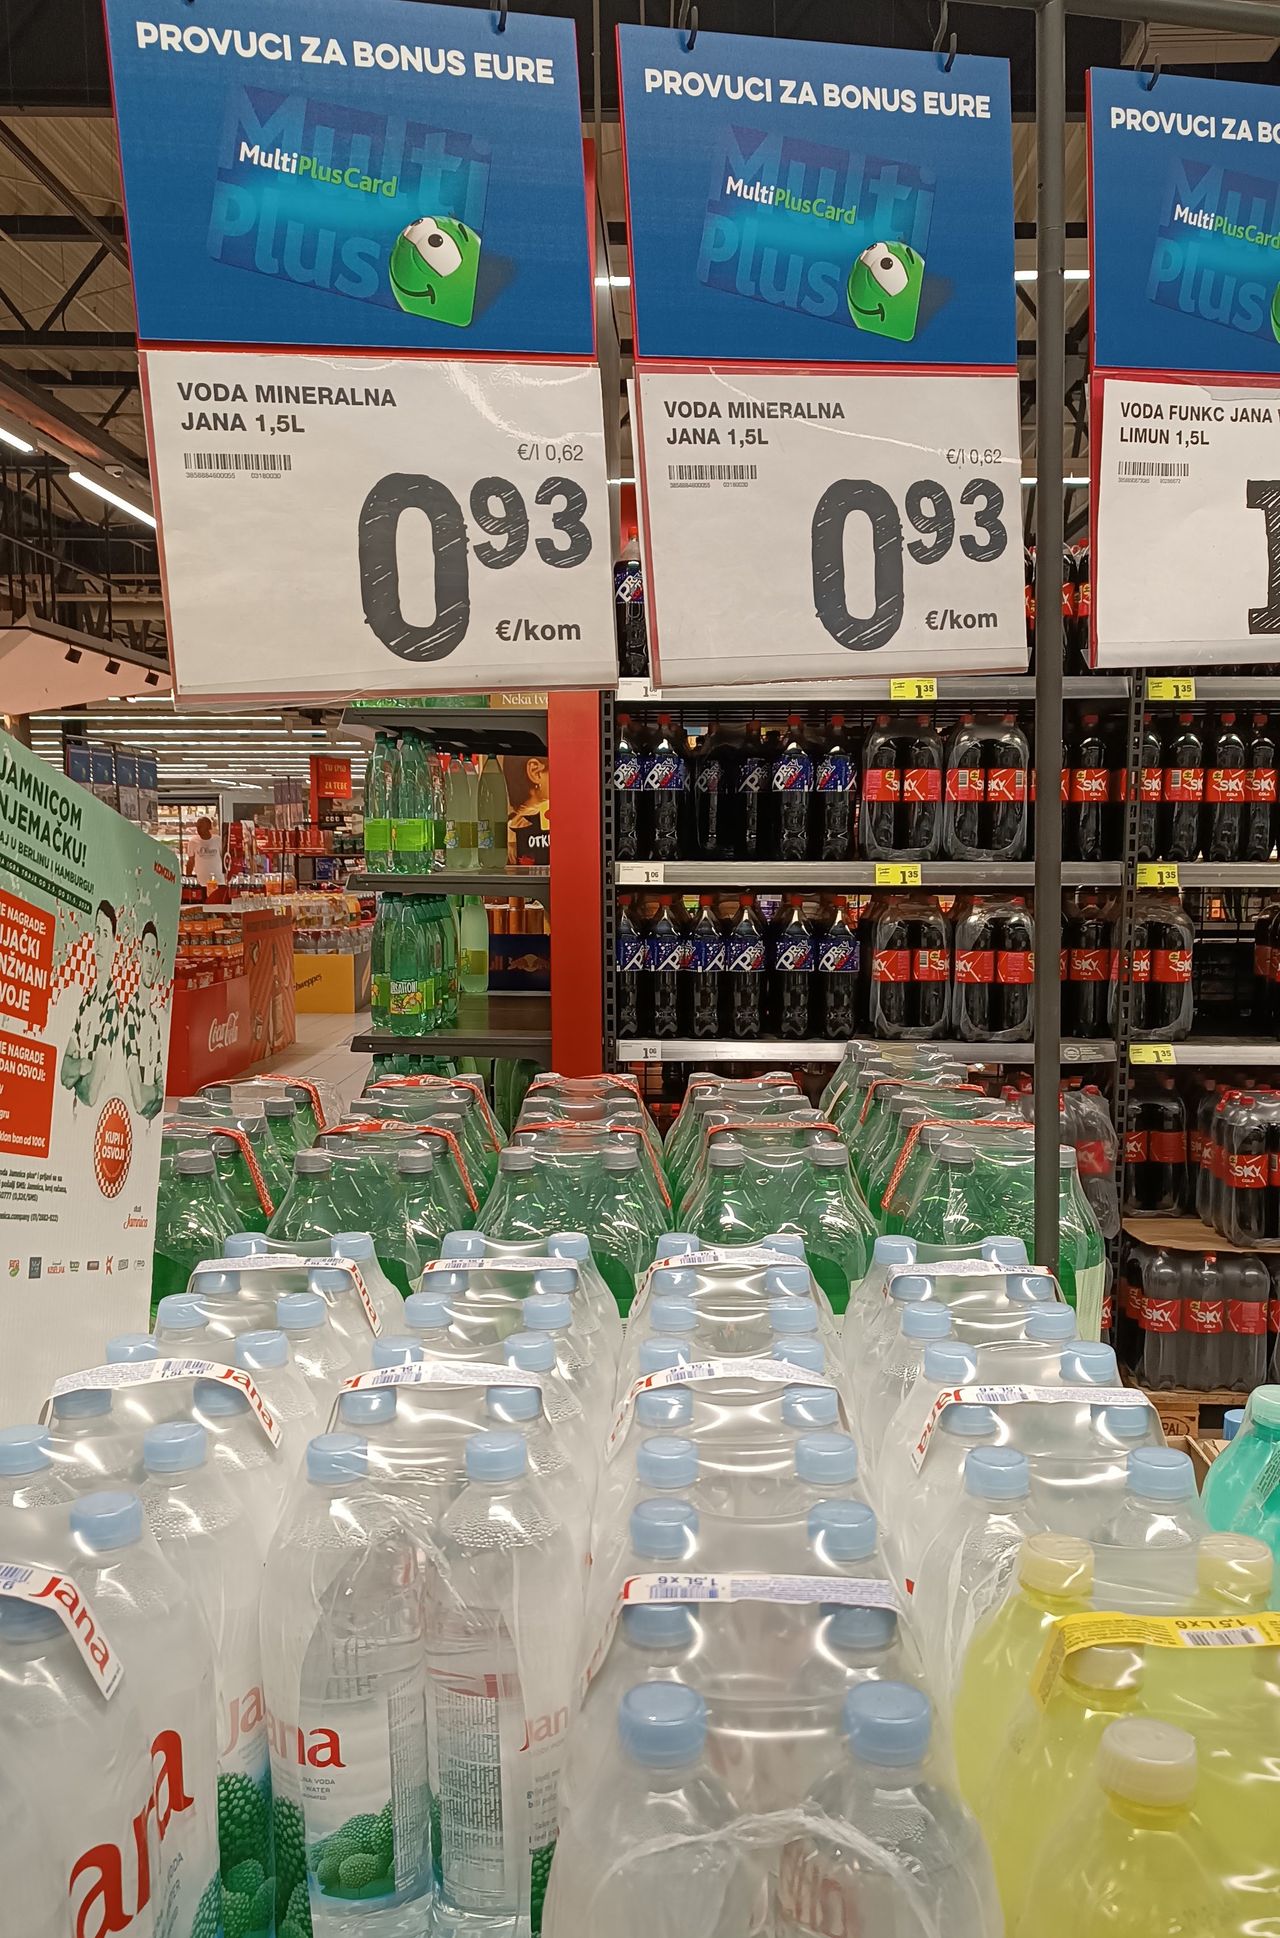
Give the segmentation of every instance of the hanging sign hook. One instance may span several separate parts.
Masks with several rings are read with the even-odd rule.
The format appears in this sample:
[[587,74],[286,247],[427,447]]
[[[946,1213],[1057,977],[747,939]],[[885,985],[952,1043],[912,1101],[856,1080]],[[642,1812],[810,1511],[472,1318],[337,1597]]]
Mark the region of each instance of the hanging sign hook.
[[1139,71],[1145,69],[1150,61],[1149,78],[1143,79],[1142,84],[1148,92],[1153,90],[1162,72],[1162,67],[1159,57],[1150,57],[1150,22],[1144,22],[1142,28],[1142,37],[1134,68]]
[[689,30],[685,44],[685,51],[691,53],[695,44],[699,27],[699,15],[696,1],[691,5],[689,0],[681,0],[677,23],[677,29],[684,29],[687,25]]
[[950,73],[957,53],[957,35],[952,31],[948,36],[949,18],[949,0],[941,0],[939,24],[933,40],[932,49],[934,53],[941,54],[945,44],[947,51],[942,66],[942,72]]
[[494,28],[495,32],[501,34],[507,30],[508,16],[508,0],[498,0],[497,16]]

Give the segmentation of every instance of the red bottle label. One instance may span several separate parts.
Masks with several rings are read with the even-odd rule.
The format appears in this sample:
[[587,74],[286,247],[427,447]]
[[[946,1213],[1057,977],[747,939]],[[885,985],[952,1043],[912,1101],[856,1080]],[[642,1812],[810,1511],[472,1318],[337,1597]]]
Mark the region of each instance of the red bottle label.
[[1060,984],[1068,979],[1069,967],[1069,953],[1065,946],[1059,951],[1059,978]]
[[1148,983],[1151,977],[1152,953],[1150,949],[1134,949],[1132,954],[1130,977],[1134,983]]
[[1030,985],[1034,978],[1034,950],[1003,950],[998,952],[996,964],[996,981],[1000,984],[1013,984]]
[[1113,1163],[1105,1145],[1098,1139],[1076,1144],[1077,1166],[1080,1177],[1109,1177],[1113,1169]]
[[1152,951],[1152,974],[1158,983],[1173,984],[1185,984],[1190,982],[1192,970],[1192,953],[1190,949],[1157,950]]
[[1123,804],[1128,800],[1128,774],[1126,769],[1119,768],[1114,770],[1109,770],[1108,779],[1110,800]]
[[1064,767],[1061,772],[1060,779],[1060,797],[1063,804],[1068,804],[1070,797],[1070,771]]
[[1091,612],[1091,580],[1085,579],[1078,584],[1077,591],[1077,616],[1083,618],[1088,618]]
[[1229,1154],[1226,1158],[1226,1181],[1232,1189],[1264,1189],[1267,1182],[1267,1160],[1265,1152],[1245,1155]]
[[1124,1156],[1126,1165],[1134,1165],[1146,1162],[1148,1150],[1148,1134],[1140,1129],[1125,1132],[1124,1143]]
[[1105,803],[1108,799],[1108,771],[1104,768],[1075,768],[1070,771],[1069,800],[1074,803]]
[[1156,804],[1161,800],[1162,770],[1158,767],[1142,769],[1140,788],[1140,800],[1146,804]]
[[1183,1166],[1186,1161],[1186,1139],[1184,1131],[1151,1131],[1149,1143],[1150,1154],[1152,1162]]
[[1191,1166],[1198,1167],[1203,1160],[1206,1144],[1206,1139],[1203,1133],[1198,1130],[1191,1130],[1188,1134],[1188,1159]]
[[1104,1337],[1110,1332],[1114,1318],[1114,1295],[1111,1290],[1104,1295],[1101,1324],[1101,1332]]
[[1025,584],[1024,589],[1024,596],[1025,610],[1027,621],[1034,627],[1036,608],[1034,584]]
[[913,971],[914,980],[918,982],[944,982],[948,980],[950,970],[949,953],[946,949],[938,950],[919,949],[914,952]]
[[1184,1306],[1184,1329],[1195,1334],[1212,1334],[1224,1332],[1226,1326],[1226,1301],[1188,1299]]
[[979,767],[952,767],[947,770],[945,781],[946,799],[950,801],[967,802],[981,802],[983,798],[983,770]]
[[1270,981],[1274,972],[1275,953],[1269,944],[1254,944],[1254,976],[1263,981]]
[[896,768],[872,768],[867,770],[864,780],[864,800],[895,802],[901,797],[901,771]]
[[1170,802],[1200,802],[1204,796],[1205,777],[1203,768],[1172,767],[1164,771],[1163,798]]
[[911,967],[911,951],[907,949],[875,950],[872,960],[872,981],[896,983],[906,983],[910,981]]
[[1003,767],[989,769],[986,776],[986,798],[988,802],[1003,803],[1020,803],[1026,800],[1027,780],[1026,770],[1022,768]]
[[919,802],[939,802],[942,797],[942,774],[939,768],[909,768],[903,770],[901,796],[904,801]]
[[1077,603],[1075,586],[1069,580],[1063,580],[1061,587],[1061,609],[1062,617],[1066,619],[1074,619],[1076,615]]
[[955,979],[957,984],[989,984],[993,982],[995,973],[994,950],[957,950],[955,957]]
[[1069,955],[1069,975],[1072,982],[1103,982],[1111,977],[1111,951],[1103,949],[1072,949]]
[[1146,1331],[1167,1332],[1178,1332],[1181,1328],[1182,1302],[1177,1299],[1157,1299],[1143,1295],[1137,1302],[1136,1317],[1141,1328]]
[[1246,782],[1246,795],[1250,801],[1264,803],[1275,803],[1277,799],[1277,771],[1273,768],[1257,768],[1249,771]]
[[1268,1302],[1264,1300],[1249,1301],[1232,1300],[1227,1302],[1227,1327],[1232,1333],[1249,1336],[1262,1336],[1268,1329]]
[[1246,797],[1246,777],[1244,769],[1227,769],[1217,768],[1208,770],[1205,785],[1204,799],[1211,803],[1243,803]]

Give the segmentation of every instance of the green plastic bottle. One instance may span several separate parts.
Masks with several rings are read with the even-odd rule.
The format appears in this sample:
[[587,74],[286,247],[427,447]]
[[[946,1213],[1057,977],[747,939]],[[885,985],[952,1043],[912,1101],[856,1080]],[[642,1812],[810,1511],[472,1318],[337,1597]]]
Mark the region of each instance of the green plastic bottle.
[[202,1259],[222,1257],[226,1238],[238,1227],[217,1187],[215,1160],[211,1151],[187,1149],[175,1154],[171,1184],[158,1198],[151,1289],[151,1322],[160,1299],[174,1293],[185,1293],[191,1273]]
[[838,1316],[846,1310],[851,1286],[860,1282],[870,1265],[877,1233],[869,1213],[858,1192],[851,1173],[847,1148],[838,1142],[814,1145],[807,1155],[807,1188],[793,1216],[776,1228],[797,1230],[803,1235],[809,1266]]
[[391,790],[394,759],[391,737],[386,732],[378,732],[366,772],[363,798],[365,867],[369,873],[388,873],[392,866],[391,825]]
[[274,1240],[287,1242],[289,1247],[305,1255],[329,1255],[329,1240],[335,1233],[354,1228],[349,1214],[351,1207],[344,1199],[335,1179],[335,1161],[326,1151],[308,1150],[297,1153],[294,1165],[294,1178],[289,1191],[267,1228],[267,1235]]
[[405,1298],[415,1291],[420,1274],[429,1261],[438,1255],[444,1232],[459,1228],[454,1225],[450,1208],[442,1202],[438,1189],[437,1166],[432,1150],[416,1147],[400,1151],[396,1156],[386,1232],[378,1241],[378,1257],[387,1276]]
[[[1059,1243],[1057,1275],[1066,1300],[1076,1309],[1079,1337],[1095,1340],[1100,1334],[1106,1275],[1105,1243],[1097,1219],[1080,1183],[1075,1147],[1066,1144],[1059,1147]],[[1017,1231],[1017,1227],[1001,1224],[1000,1231]]]
[[1280,1385],[1270,1384],[1255,1388],[1246,1403],[1244,1420],[1238,1432],[1209,1470],[1203,1489],[1203,1506],[1210,1525],[1214,1530],[1250,1535],[1265,1542],[1280,1566]]
[[991,1229],[975,1193],[974,1152],[957,1137],[945,1136],[928,1152],[932,1161],[922,1175],[917,1191],[907,1205],[899,1228],[918,1241],[940,1244],[977,1244]]
[[391,827],[394,871],[401,874],[422,875],[430,872],[432,863],[428,840],[428,824],[431,817],[430,784],[419,736],[410,732],[401,737],[398,748],[398,772],[394,788]]
[[587,1229],[593,1254],[624,1319],[634,1299],[637,1279],[650,1260],[663,1221],[655,1219],[640,1178],[641,1155],[629,1140],[605,1150],[596,1195],[584,1214],[581,1206],[562,1205],[566,1215],[558,1221],[558,1229]]
[[297,1134],[297,1105],[291,1096],[267,1098],[263,1108],[266,1141],[276,1156],[276,1161],[284,1172],[282,1195],[293,1175],[293,1160],[300,1146]]
[[723,1136],[713,1140],[707,1154],[705,1179],[683,1216],[684,1224],[699,1232],[707,1246],[750,1244],[769,1222],[750,1184],[745,1147],[735,1138]]
[[216,1170],[234,1210],[236,1222],[231,1229],[249,1231],[265,1231],[268,1221],[245,1156],[237,1141],[229,1137],[215,1135],[211,1141]]
[[475,1222],[476,1229],[499,1239],[513,1241],[540,1240],[546,1232],[566,1227],[566,1222],[553,1216],[550,1195],[532,1149],[525,1146],[510,1146],[499,1154],[497,1179]]
[[387,945],[390,1027],[396,1035],[415,1036],[423,1034],[428,1027],[425,1006],[429,993],[427,944],[417,910],[418,897],[397,898],[388,927]]

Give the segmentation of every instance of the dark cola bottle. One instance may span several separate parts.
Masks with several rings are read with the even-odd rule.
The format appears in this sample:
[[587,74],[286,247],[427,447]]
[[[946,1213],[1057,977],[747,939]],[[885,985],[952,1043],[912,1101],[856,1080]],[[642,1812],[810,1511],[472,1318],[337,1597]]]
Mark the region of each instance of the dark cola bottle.
[[861,821],[862,854],[869,859],[889,859],[896,855],[897,808],[901,798],[902,780],[897,732],[891,715],[877,714],[872,730],[866,736],[863,755]]
[[1125,1138],[1126,1210],[1153,1213],[1180,1214],[1187,1206],[1187,1119],[1185,1107],[1170,1078],[1132,1096]]
[[767,858],[770,852],[769,845],[771,795],[769,791],[770,763],[764,748],[759,723],[754,720],[748,723],[739,755],[734,787],[733,838],[736,858],[750,860]]
[[694,853],[698,859],[728,860],[733,858],[733,811],[736,768],[732,738],[726,729],[716,721],[691,757]]
[[1108,848],[1109,792],[1108,746],[1101,729],[1097,713],[1087,712],[1082,715],[1078,733],[1068,749],[1067,783],[1063,835],[1063,854],[1080,861],[1097,862],[1106,858]]
[[857,1021],[860,949],[858,935],[848,922],[846,897],[836,896],[833,916],[827,929],[816,939],[817,1033],[831,1040],[846,1040],[853,1035]]
[[620,674],[625,678],[649,678],[649,662],[642,577],[639,565],[635,560],[623,559],[614,568],[615,623]]
[[1173,861],[1192,861],[1199,852],[1200,821],[1205,781],[1205,737],[1192,712],[1178,713],[1175,729],[1167,737],[1165,745],[1159,842],[1160,858]]
[[617,717],[617,732],[612,776],[616,856],[624,860],[642,859],[646,855],[647,829],[644,788],[644,756],[630,716],[620,712]]
[[771,782],[777,831],[777,860],[800,861],[808,859],[814,784],[814,764],[802,735],[800,715],[792,713],[788,718],[785,740],[773,764]]
[[1030,748],[1013,712],[1008,712],[988,732],[983,754],[986,815],[986,843],[991,858],[999,860],[1020,859],[1027,851],[1028,837]]
[[1099,902],[1083,898],[1066,922],[1066,1000],[1064,1022],[1072,1034],[1084,1038],[1098,1038],[1110,1033],[1113,981],[1112,925]]
[[1062,572],[1060,601],[1062,624],[1062,665],[1064,672],[1074,669],[1077,659],[1076,636],[1078,617],[1077,557],[1072,548],[1064,544],[1062,558]]
[[944,752],[942,738],[928,714],[916,715],[914,725],[906,745],[900,792],[901,807],[898,852],[905,858],[924,860],[937,858],[941,852],[942,833]]
[[1027,648],[1028,652],[1028,670],[1033,673],[1035,669],[1036,596],[1035,581],[1035,547],[1024,547],[1024,604]]
[[1192,986],[1194,926],[1175,895],[1156,894],[1136,896],[1132,929],[1134,939],[1132,973],[1134,987],[1132,1009],[1134,1038],[1145,1041],[1176,1041],[1189,1034],[1194,1010]]
[[1280,932],[1280,905],[1273,904],[1264,909],[1255,921],[1253,956],[1253,1028],[1256,1033],[1277,1034],[1274,1002],[1276,986],[1276,951],[1277,937]]
[[1091,579],[1090,547],[1086,543],[1077,549],[1075,567],[1075,622],[1074,631],[1077,665],[1079,672],[1088,672],[1090,668]]
[[997,928],[985,897],[975,896],[957,916],[954,933],[953,1004],[953,1026],[955,1034],[964,1041],[979,1042],[992,1040],[995,1023],[995,960]]
[[726,959],[726,939],[714,912],[714,897],[702,893],[699,897],[699,914],[689,935],[688,966],[690,1033],[694,1038],[714,1038],[722,1034]]
[[841,861],[850,858],[853,853],[857,791],[857,769],[846,735],[844,714],[836,713],[831,716],[830,738],[816,768],[815,845],[818,860]]
[[759,1037],[763,1029],[763,997],[765,978],[765,949],[764,934],[754,908],[754,894],[744,892],[740,897],[740,911],[726,938],[726,969],[730,1031],[732,1036],[745,1040]]
[[1233,710],[1221,713],[1206,765],[1201,847],[1206,861],[1233,862],[1241,857],[1247,813],[1246,788],[1246,744],[1237,727],[1237,718]]
[[999,1041],[1030,1041],[1033,1028],[1034,924],[1023,895],[1010,896],[997,920],[995,973],[996,995],[996,1035]]
[[1163,772],[1163,744],[1152,715],[1148,713],[1143,716],[1140,754],[1138,823],[1137,828],[1137,860],[1148,861],[1158,858],[1159,850],[1159,830]]
[[1220,1200],[1221,1216],[1217,1227],[1231,1243],[1247,1246],[1257,1244],[1267,1237],[1268,1136],[1266,1119],[1258,1095],[1248,1092],[1239,1096],[1234,1109],[1224,1115],[1223,1187]]
[[966,712],[948,737],[944,783],[943,852],[949,859],[966,860],[985,858],[983,843],[984,800],[983,735],[971,714]]
[[912,946],[911,925],[904,912],[903,898],[890,898],[869,908],[867,957],[869,986],[868,1009],[870,1026],[874,1036],[893,1039],[907,1036],[911,1022]]
[[651,1030],[655,1037],[674,1037],[682,1032],[686,959],[686,938],[672,915],[672,896],[664,895],[659,898],[659,912],[650,925],[645,941],[645,965]]
[[910,1035],[917,1038],[941,1037],[947,1033],[950,1013],[951,955],[951,926],[936,897],[921,897],[913,907],[911,965],[912,993]]
[[811,1035],[811,1010],[816,954],[813,930],[804,918],[802,895],[794,894],[787,897],[788,915],[775,940],[773,963],[777,1031],[784,1038],[805,1038]]
[[1270,860],[1275,845],[1277,806],[1277,744],[1266,713],[1256,712],[1251,716],[1251,731],[1246,754],[1246,817],[1241,859],[1256,862]]
[[624,1038],[643,1034],[645,1021],[641,995],[645,984],[645,938],[636,925],[632,913],[632,898],[628,895],[619,895],[619,914],[615,950],[618,1026],[618,1034]]
[[652,820],[650,842],[652,858],[665,861],[679,860],[690,853],[689,827],[690,799],[687,743],[682,730],[668,713],[659,715],[657,737],[645,764],[645,791]]

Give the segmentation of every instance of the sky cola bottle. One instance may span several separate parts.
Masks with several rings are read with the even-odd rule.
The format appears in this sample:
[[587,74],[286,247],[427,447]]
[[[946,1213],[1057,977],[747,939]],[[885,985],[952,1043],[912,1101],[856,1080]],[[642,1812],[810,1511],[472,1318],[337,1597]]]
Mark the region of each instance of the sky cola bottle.
[[1115,984],[1111,921],[1096,897],[1081,897],[1066,920],[1066,979],[1063,1026],[1071,1034],[1088,1039],[1106,1035],[1110,1028]]
[[961,913],[957,911],[954,945],[954,984],[953,1025],[956,1035],[966,1041],[991,1041],[993,1036],[995,1007],[995,953],[997,930],[986,897],[975,895]]
[[869,859],[887,859],[897,855],[896,830],[897,807],[901,798],[902,780],[896,729],[891,715],[882,712],[876,716],[874,727],[865,737],[863,757],[861,824],[862,852]]
[[997,726],[988,729],[983,751],[985,815],[984,837],[993,859],[1018,859],[1026,852],[1028,837],[1030,751],[1028,741],[1012,712],[1005,712]]
[[1010,896],[1000,915],[996,946],[997,1035],[1000,1041],[1028,1041],[1032,1034],[1032,988],[1034,977],[1034,925],[1023,895]]
[[1107,747],[1096,712],[1086,712],[1081,718],[1079,734],[1069,752],[1070,765],[1065,771],[1067,786],[1063,833],[1063,854],[1082,861],[1100,861],[1110,852],[1109,827]]
[[1179,712],[1176,730],[1168,736],[1165,747],[1159,839],[1159,852],[1162,858],[1173,861],[1189,861],[1195,859],[1199,851],[1200,818],[1205,786],[1205,757],[1204,736],[1192,712]]
[[985,798],[982,753],[982,736],[972,713],[964,713],[949,737],[946,750],[945,801],[943,824],[943,851],[950,859],[974,859],[983,856],[983,807]]
[[1227,711],[1221,714],[1206,767],[1201,847],[1206,861],[1235,862],[1241,855],[1247,813],[1245,741],[1237,728],[1235,712]]
[[901,777],[900,852],[905,858],[934,859],[941,853],[944,754],[941,736],[927,713],[915,715],[915,724],[907,743]]
[[1277,790],[1277,743],[1265,713],[1255,711],[1251,718],[1251,729],[1246,758],[1246,814],[1241,859],[1255,862],[1269,860],[1275,845]]
[[1159,852],[1159,831],[1163,770],[1163,744],[1150,713],[1143,715],[1140,761],[1139,805],[1137,841],[1137,860],[1154,860]]

